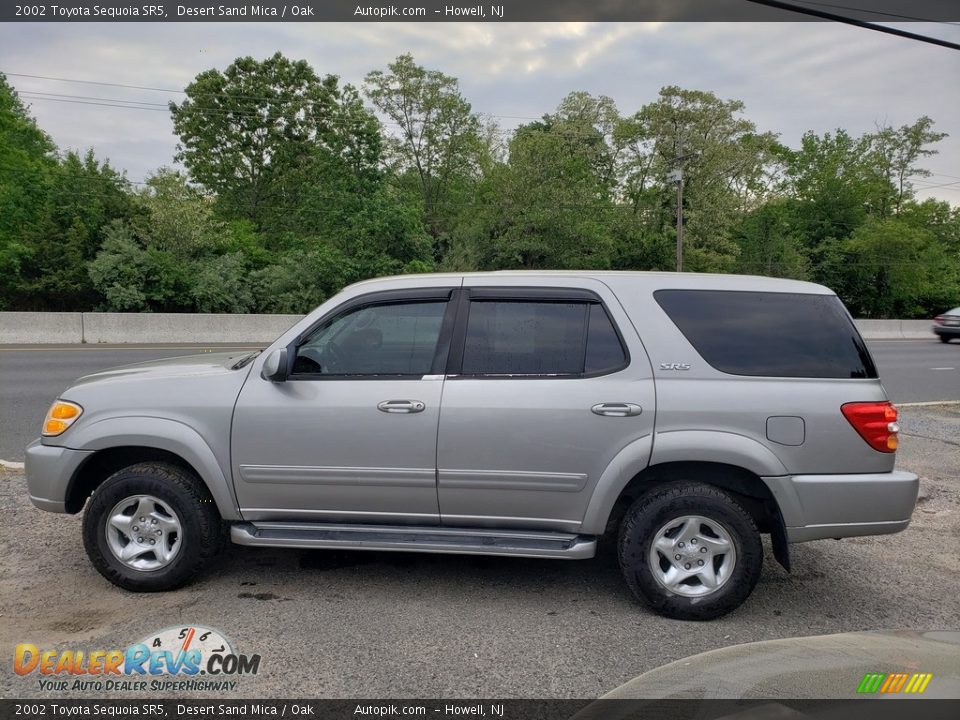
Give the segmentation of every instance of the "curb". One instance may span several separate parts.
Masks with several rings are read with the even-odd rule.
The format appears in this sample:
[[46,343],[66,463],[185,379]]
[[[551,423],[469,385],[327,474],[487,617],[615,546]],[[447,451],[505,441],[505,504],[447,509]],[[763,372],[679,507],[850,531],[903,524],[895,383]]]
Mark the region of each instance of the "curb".
[[947,406],[960,405],[960,400],[949,400],[945,401],[934,401],[905,403],[893,403],[898,408],[911,408],[924,407]]

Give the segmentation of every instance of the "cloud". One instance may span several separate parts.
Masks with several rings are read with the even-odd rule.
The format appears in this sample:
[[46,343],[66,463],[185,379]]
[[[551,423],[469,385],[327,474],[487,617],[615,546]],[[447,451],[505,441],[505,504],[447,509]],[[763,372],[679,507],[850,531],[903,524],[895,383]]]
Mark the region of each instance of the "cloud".
[[[0,70],[173,89],[182,88],[198,73],[211,67],[223,68],[240,54],[263,58],[278,50],[291,57],[307,59],[320,73],[332,73],[357,86],[369,70],[383,67],[402,52],[411,52],[418,62],[458,77],[464,94],[478,112],[494,115],[505,128],[552,111],[565,94],[576,89],[612,96],[623,113],[632,113],[651,100],[665,84],[713,91],[721,97],[745,101],[747,115],[763,130],[778,131],[785,143],[796,144],[805,130],[824,132],[841,126],[860,134],[880,123],[905,124],[926,113],[942,131],[960,127],[960,95],[952,90],[960,76],[960,53],[857,28],[829,23],[409,23],[269,24],[8,24],[0,29]],[[48,100],[31,100],[36,118],[61,147],[92,147],[137,179],[172,160],[176,141],[168,113],[60,103]],[[162,103],[180,97],[175,93],[76,84],[10,77],[17,89]],[[936,174],[929,184],[960,174],[960,131],[940,144],[940,153],[927,163]],[[930,191],[960,204],[960,185]],[[939,31],[960,35],[960,28]]]

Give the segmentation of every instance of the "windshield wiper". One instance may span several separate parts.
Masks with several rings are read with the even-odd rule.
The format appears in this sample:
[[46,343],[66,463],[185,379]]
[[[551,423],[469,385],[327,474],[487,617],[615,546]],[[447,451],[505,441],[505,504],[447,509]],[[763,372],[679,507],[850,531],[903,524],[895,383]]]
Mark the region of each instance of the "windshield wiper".
[[248,364],[259,355],[263,351],[259,350],[256,350],[243,357],[231,366],[231,369],[234,370],[240,369]]

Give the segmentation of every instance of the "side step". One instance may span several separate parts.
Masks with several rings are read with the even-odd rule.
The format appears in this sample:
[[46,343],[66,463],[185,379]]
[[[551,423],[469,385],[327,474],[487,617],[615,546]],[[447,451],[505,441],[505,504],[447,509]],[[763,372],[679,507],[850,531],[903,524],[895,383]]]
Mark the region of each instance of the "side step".
[[415,526],[384,526],[270,522],[234,524],[231,528],[231,541],[237,544],[251,546],[302,548],[306,549],[323,548],[485,555],[501,555],[536,558],[583,559],[594,557],[596,549],[596,539],[591,536],[539,531],[497,531],[489,529],[451,528]]

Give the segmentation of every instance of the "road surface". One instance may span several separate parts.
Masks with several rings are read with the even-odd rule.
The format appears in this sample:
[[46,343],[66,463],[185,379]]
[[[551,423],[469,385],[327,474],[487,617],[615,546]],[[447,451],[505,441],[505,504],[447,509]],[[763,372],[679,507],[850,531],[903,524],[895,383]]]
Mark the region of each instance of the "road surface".
[[[9,346],[0,346],[0,460],[22,461],[24,446],[38,435],[41,420],[51,401],[77,377],[110,367],[160,358],[203,352],[217,352],[235,347],[217,346],[114,346],[92,345],[50,346]],[[870,348],[878,365],[883,382],[892,400],[897,403],[960,400],[960,342],[942,344],[932,337],[928,340],[870,341]]]

